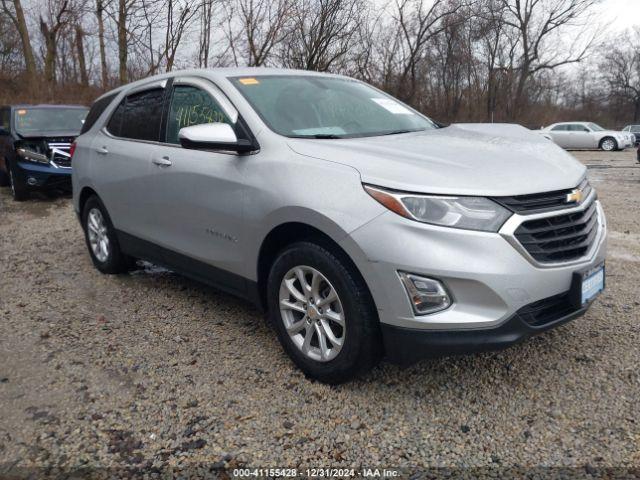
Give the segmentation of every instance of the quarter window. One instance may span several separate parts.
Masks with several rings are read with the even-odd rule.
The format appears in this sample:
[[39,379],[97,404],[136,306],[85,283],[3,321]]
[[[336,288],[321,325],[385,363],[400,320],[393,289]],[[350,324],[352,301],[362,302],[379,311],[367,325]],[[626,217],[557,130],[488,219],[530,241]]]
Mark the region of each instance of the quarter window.
[[218,103],[206,92],[196,87],[180,85],[174,88],[168,116],[166,138],[167,143],[179,144],[178,134],[180,129],[189,126],[208,123],[226,123],[234,127],[236,126],[229,118]]
[[585,126],[577,124],[572,124],[569,129],[570,131],[577,132],[589,132],[589,131]]

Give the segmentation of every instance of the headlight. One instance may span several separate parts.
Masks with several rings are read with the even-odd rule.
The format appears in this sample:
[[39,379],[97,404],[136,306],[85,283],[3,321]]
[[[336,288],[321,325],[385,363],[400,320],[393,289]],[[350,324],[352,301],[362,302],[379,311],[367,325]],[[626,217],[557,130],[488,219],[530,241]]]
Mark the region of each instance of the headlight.
[[18,148],[17,151],[19,157],[27,161],[47,164],[49,163],[49,159],[46,155],[28,150],[24,148]]
[[46,164],[49,164],[48,151],[48,147],[45,141],[32,140],[28,139],[19,142],[16,146],[16,151],[20,159],[27,161]]
[[483,197],[441,196],[395,192],[372,186],[364,185],[365,190],[377,201],[390,210],[404,217],[421,222],[441,226],[482,231],[497,232],[504,223],[511,215],[510,211],[496,203]]

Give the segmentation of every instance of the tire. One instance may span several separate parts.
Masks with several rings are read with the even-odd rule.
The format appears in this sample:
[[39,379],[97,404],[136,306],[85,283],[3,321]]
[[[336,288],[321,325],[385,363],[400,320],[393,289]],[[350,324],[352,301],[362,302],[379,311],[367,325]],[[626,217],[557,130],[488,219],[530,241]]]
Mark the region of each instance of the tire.
[[108,274],[115,274],[124,273],[130,270],[134,264],[134,259],[121,251],[118,241],[116,231],[113,225],[106,209],[98,197],[93,195],[86,202],[83,209],[81,218],[87,247],[94,266],[103,273]]
[[14,201],[23,201],[29,199],[29,191],[24,179],[24,176],[19,173],[17,167],[10,163],[8,165],[9,184]]
[[606,137],[601,140],[600,144],[600,148],[604,151],[613,151],[618,150],[618,144],[616,140],[612,137]]
[[[328,384],[338,384],[355,378],[371,369],[378,361],[382,353],[381,339],[377,311],[369,291],[360,275],[344,254],[329,247],[305,241],[293,244],[279,253],[271,268],[267,284],[267,301],[269,318],[276,330],[283,348],[296,365],[309,377]],[[295,267],[301,267],[307,286],[313,284],[313,278],[318,278],[317,295],[307,292],[307,302],[298,301],[285,284],[287,279],[299,294],[303,290]],[[327,324],[334,339],[343,341],[341,346],[331,340],[328,333],[324,335],[327,356],[322,355],[320,332],[326,332]],[[297,310],[281,307],[281,298],[296,305]],[[327,303],[330,291],[336,292],[337,300]],[[343,327],[335,321],[341,315]],[[304,352],[308,333],[310,339]],[[293,333],[289,334],[287,330],[287,324]],[[306,308],[304,312],[297,309]]]
[[3,187],[10,186],[10,181],[8,171],[8,163],[5,161],[4,163],[6,171],[0,168],[0,187]]

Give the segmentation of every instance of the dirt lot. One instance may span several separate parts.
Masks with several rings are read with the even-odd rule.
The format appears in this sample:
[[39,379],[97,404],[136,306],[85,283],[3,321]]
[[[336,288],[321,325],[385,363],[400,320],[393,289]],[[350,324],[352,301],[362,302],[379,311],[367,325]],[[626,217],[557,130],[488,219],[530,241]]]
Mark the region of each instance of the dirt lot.
[[171,468],[193,475],[222,475],[236,466],[279,467],[380,466],[409,467],[412,472],[434,467],[475,468],[475,476],[492,468],[566,467],[577,476],[608,467],[640,468],[640,209],[640,167],[635,162],[635,151],[621,153],[577,152],[576,156],[590,167],[590,177],[604,204],[609,224],[608,288],[585,317],[503,352],[427,361],[405,370],[384,363],[360,381],[337,387],[310,382],[289,362],[261,315],[246,303],[150,265],[127,276],[103,276],[92,267],[69,199],[36,199],[20,204],[10,200],[8,189],[0,189],[0,478],[31,473],[38,475],[89,468],[97,475],[114,474],[114,468],[161,473]]

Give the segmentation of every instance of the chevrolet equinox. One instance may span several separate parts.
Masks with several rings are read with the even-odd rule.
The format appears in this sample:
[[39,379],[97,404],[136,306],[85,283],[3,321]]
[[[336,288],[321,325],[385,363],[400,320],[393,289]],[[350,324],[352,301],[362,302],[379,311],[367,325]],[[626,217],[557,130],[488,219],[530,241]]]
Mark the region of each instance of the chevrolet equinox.
[[179,71],[138,81],[107,93],[96,101],[72,150],[74,206],[84,229],[89,254],[96,268],[109,275],[128,271],[137,259],[145,259],[254,302],[266,312],[288,356],[309,376],[330,384],[345,381],[371,368],[381,356],[405,365],[426,357],[499,349],[582,315],[604,287],[606,229],[604,213],[582,164],[543,137],[518,125],[461,124],[444,127],[376,88],[348,77],[300,71],[245,68]]

